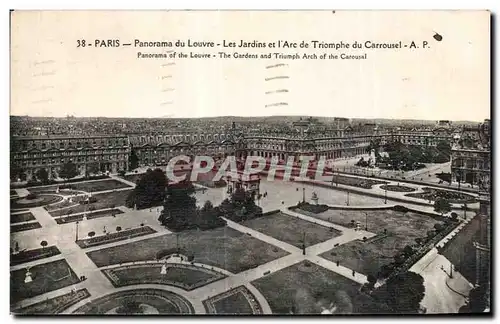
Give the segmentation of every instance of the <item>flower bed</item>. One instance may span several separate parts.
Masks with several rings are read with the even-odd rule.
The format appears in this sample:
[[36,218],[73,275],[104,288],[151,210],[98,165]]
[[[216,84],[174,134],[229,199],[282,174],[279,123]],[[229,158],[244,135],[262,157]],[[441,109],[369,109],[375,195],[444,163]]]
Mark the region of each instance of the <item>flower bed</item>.
[[151,234],[156,233],[156,231],[148,226],[141,226],[141,227],[114,233],[110,233],[103,235],[95,237],[84,239],[79,240],[76,242],[81,248],[85,248],[93,246],[101,245],[131,238]]
[[27,223],[17,224],[11,225],[10,229],[11,233],[19,232],[24,231],[40,228],[43,227],[37,222],[33,222],[31,223]]
[[60,252],[56,246],[48,246],[48,247],[22,251],[16,254],[11,254],[10,259],[10,266],[12,266],[41,259],[51,257],[60,254]]
[[412,192],[417,190],[414,188],[409,187],[400,185],[383,185],[379,187],[383,190],[384,190],[396,192]]
[[32,199],[21,198],[11,199],[11,209],[25,209],[43,206],[46,205],[56,203],[63,200],[63,198],[59,196],[53,195],[40,195],[36,198]]
[[[124,212],[118,209],[107,209],[109,210],[104,210],[86,213],[86,215],[87,219],[91,219],[112,216],[114,211],[115,216],[116,215],[125,213]],[[60,217],[55,219],[55,220],[58,224],[62,224],[79,221],[83,220],[83,213],[80,214],[67,216],[65,217]]]
[[439,198],[443,198],[447,200],[451,203],[457,203],[455,204],[466,203],[474,203],[477,199],[473,196],[462,192],[452,191],[425,187],[421,189],[425,192],[419,193],[408,194],[405,196],[410,197],[417,198],[425,200],[435,201]]
[[45,300],[35,304],[22,308],[11,311],[15,314],[32,315],[51,315],[59,313],[80,301],[86,298],[90,297],[90,293],[85,289],[81,289],[79,290],[64,294],[51,299]]
[[10,220],[11,224],[16,223],[26,222],[30,221],[35,220],[35,218],[31,212],[23,212],[25,213],[15,214],[11,214],[10,216]]

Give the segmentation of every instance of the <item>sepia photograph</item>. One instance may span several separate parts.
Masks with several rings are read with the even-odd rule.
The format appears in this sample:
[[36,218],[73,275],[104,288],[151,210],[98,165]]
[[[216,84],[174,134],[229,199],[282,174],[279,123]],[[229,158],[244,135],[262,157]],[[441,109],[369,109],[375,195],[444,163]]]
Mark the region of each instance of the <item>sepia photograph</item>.
[[302,10],[194,10],[112,11],[10,10],[10,313],[17,317],[28,315],[122,316],[177,315],[273,315],[370,316],[491,315],[491,201],[491,140],[492,136],[491,43],[492,14],[487,10],[408,11]]

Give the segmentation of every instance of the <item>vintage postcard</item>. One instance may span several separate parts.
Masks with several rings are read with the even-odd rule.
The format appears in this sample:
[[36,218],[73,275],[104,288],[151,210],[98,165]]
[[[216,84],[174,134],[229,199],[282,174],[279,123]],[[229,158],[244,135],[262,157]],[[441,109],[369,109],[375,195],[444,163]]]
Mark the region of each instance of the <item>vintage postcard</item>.
[[10,197],[10,310],[15,315],[63,314],[84,315],[217,314],[292,315],[313,314],[334,315],[455,314],[490,314],[491,215],[490,179],[491,163],[490,34],[491,14],[487,11],[37,11],[12,10],[11,15]]

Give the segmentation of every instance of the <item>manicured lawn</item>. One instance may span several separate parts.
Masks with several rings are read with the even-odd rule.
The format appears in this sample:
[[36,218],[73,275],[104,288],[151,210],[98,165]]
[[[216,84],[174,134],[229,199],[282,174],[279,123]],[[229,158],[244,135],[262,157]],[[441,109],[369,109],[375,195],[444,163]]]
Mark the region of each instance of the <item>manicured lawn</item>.
[[19,223],[24,222],[35,220],[35,218],[31,212],[23,212],[25,213],[15,214],[10,214],[10,222],[11,224],[15,223]]
[[34,199],[30,200],[26,198],[21,198],[11,199],[11,209],[24,209],[37,207],[46,205],[56,203],[63,200],[63,198],[59,196],[53,195],[39,195]]
[[60,254],[60,252],[56,246],[48,246],[48,247],[22,251],[16,254],[11,254],[10,259],[10,264],[11,266],[28,262],[41,259],[46,258]]
[[38,187],[27,189],[32,193],[43,193],[41,192],[55,193],[58,186],[60,189],[65,188],[59,192],[63,192],[69,190],[77,191],[94,192],[117,189],[126,188],[131,186],[124,183],[114,179],[107,179],[103,180],[86,182],[70,183],[62,185],[54,185],[50,186]]
[[[330,209],[322,213],[314,214],[310,213],[307,215],[347,227],[351,227],[352,221],[360,223],[362,230],[367,224],[367,231],[375,233],[382,233],[386,228],[388,232],[403,236],[408,237],[408,241],[412,241],[415,237],[425,236],[426,232],[432,229],[436,223],[441,223],[445,219],[438,216],[433,217],[413,212],[401,212],[390,209],[380,210],[365,210]],[[295,212],[301,212],[297,208]]]
[[322,257],[333,262],[340,261],[341,265],[366,275],[371,274],[376,276],[382,266],[390,263],[394,260],[393,257],[405,246],[404,239],[395,235],[390,235],[386,237],[377,240],[372,243],[359,241],[352,241],[337,247],[320,255]]
[[68,207],[58,210],[48,212],[54,217],[65,215],[67,215],[69,210],[73,213],[85,212],[89,210],[89,206],[93,206],[97,210],[99,209],[110,208],[111,205],[117,206],[121,206],[125,205],[125,201],[131,190],[126,190],[122,191],[119,191],[99,194],[91,195],[97,199],[97,202],[89,205],[84,205],[78,204],[74,206]]
[[255,311],[252,307],[248,298],[255,299],[255,298],[245,286],[240,286],[213,297],[207,300],[202,301],[208,314],[235,314],[240,315],[261,314],[262,310],[257,303],[254,304],[256,308]]
[[[321,305],[330,305],[332,302],[338,305],[338,311],[349,313],[353,311],[356,306],[353,301],[358,294],[359,284],[329,270],[307,261],[285,268],[252,282],[256,288],[260,291],[267,300],[272,310],[273,314],[290,314],[291,311],[296,314],[319,314],[321,311]],[[308,262],[309,266],[305,266]]]
[[[236,273],[249,269],[287,255],[287,253],[266,243],[227,227],[204,231],[192,230],[179,233],[179,247],[194,255],[194,261],[223,268],[229,271]],[[166,235],[87,253],[98,267],[115,264],[143,260],[155,260],[158,252],[167,249],[176,248],[176,234]]]
[[[415,245],[415,238],[425,238],[428,230],[433,230],[435,224],[442,223],[438,216],[435,218],[413,212],[402,212],[391,210],[372,210],[366,211],[367,219],[364,211],[344,210],[329,210],[317,216],[323,219],[348,227],[352,220],[360,222],[362,228],[364,229],[366,219],[368,226],[368,231],[381,235],[379,239],[370,239],[365,243],[361,241],[353,241],[334,248],[321,255],[324,258],[334,262],[339,261],[345,266],[366,275],[371,274],[376,275],[382,266],[390,263],[394,260],[393,257],[407,245]],[[387,236],[383,237],[383,230],[387,228]]]
[[143,173],[137,173],[139,174],[134,174],[126,175],[121,178],[123,178],[128,181],[135,183],[142,177]]
[[40,223],[36,222],[32,222],[34,223],[29,223],[15,224],[10,226],[10,229],[11,233],[19,232],[24,231],[40,228],[42,227]]
[[463,203],[472,203],[476,201],[476,197],[461,192],[430,188],[424,187],[426,188],[421,188],[425,191],[422,193],[417,193],[407,194],[406,196],[425,200],[429,200],[434,201],[438,198],[443,198],[447,199],[450,203],[454,203],[458,204]]
[[25,281],[26,268],[10,272],[11,292],[11,304],[27,298],[33,297],[45,293],[65,287],[79,282],[77,275],[72,270],[65,260],[60,260],[52,262],[37,265],[30,268],[33,281],[28,283],[23,282]]
[[109,233],[91,238],[81,239],[76,242],[81,248],[85,248],[93,246],[101,245],[122,240],[130,239],[130,238],[156,233],[155,230],[148,226],[142,226],[142,227],[126,230],[120,231],[122,232]]
[[80,301],[86,298],[90,297],[90,293],[85,289],[81,289],[77,291],[64,294],[51,299],[45,300],[35,304],[22,308],[11,311],[15,314],[32,315],[51,315],[59,313]]
[[153,309],[160,314],[184,314],[195,313],[192,305],[182,296],[167,291],[156,289],[135,289],[131,291],[124,291],[113,293],[97,299],[95,299],[76,310],[73,314],[103,314],[114,311],[123,314],[136,314],[147,313],[148,309],[141,307],[141,311],[137,313],[134,311],[126,309],[127,305],[134,304],[143,304],[148,305]]
[[287,215],[281,212],[278,212],[273,214],[267,215],[250,220],[242,222],[242,225],[253,229],[277,239],[295,246],[301,248],[303,243],[304,233],[305,233],[306,246],[310,246],[341,235],[339,231],[335,230],[298,218]]
[[368,189],[372,188],[374,185],[381,184],[385,184],[388,182],[378,180],[362,178],[352,177],[340,175],[335,174],[334,176],[333,174],[333,184],[335,185],[336,183],[344,185],[353,186]]
[[167,264],[166,274],[161,274],[162,264],[138,264],[124,267],[103,270],[103,273],[108,277],[115,287],[140,284],[163,284],[175,286],[187,290],[191,290],[227,276],[207,269],[198,268],[190,265]]
[[[113,209],[111,210],[105,210],[86,213],[86,215],[87,219],[91,219],[105,217],[112,217],[113,215],[113,211],[115,216],[121,214],[125,213],[124,212],[118,209]],[[77,215],[67,216],[55,219],[58,224],[63,224],[71,222],[81,221],[83,218],[83,214],[79,214]]]

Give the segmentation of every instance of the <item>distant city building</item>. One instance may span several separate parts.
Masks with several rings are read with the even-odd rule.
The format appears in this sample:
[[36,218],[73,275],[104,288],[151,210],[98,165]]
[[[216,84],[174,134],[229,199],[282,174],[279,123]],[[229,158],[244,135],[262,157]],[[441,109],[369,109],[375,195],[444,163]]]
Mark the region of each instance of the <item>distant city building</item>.
[[89,165],[94,164],[93,168],[101,172],[109,172],[114,173],[128,168],[128,160],[130,153],[130,146],[128,137],[123,135],[76,136],[54,135],[46,136],[27,136],[23,137],[17,136],[11,137],[11,173],[11,178],[20,178],[23,172],[27,180],[31,180],[39,169],[44,168],[48,173],[49,179],[58,174],[62,165],[71,161],[76,164],[77,170],[80,174],[84,174],[89,170]]

